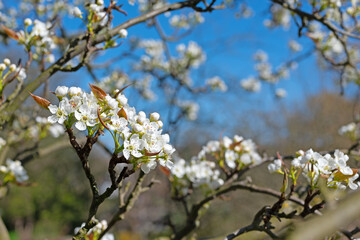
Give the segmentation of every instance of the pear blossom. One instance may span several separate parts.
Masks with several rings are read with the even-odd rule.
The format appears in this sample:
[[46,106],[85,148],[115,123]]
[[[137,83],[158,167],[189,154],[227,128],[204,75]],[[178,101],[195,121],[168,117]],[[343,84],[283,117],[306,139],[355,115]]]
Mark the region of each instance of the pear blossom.
[[111,117],[111,120],[108,126],[110,129],[110,130],[118,132],[123,132],[124,130],[127,126],[128,122],[125,118],[121,117],[117,116],[119,115],[115,115]]
[[352,169],[348,166],[347,165],[346,163],[349,159],[349,157],[342,152],[341,152],[338,150],[336,150],[334,154],[334,156],[333,161],[329,164],[331,164],[333,168],[337,168],[339,171],[345,175],[352,175],[353,173]]
[[0,63],[0,71],[2,71],[6,70],[7,67],[6,66],[4,63]]
[[32,20],[30,18],[26,18],[24,21],[24,23],[27,27],[28,26],[32,25]]
[[81,10],[77,7],[75,7],[71,9],[71,14],[76,17],[82,18],[82,14]]
[[230,168],[234,169],[236,166],[236,161],[239,157],[237,153],[233,151],[229,150],[226,150],[225,155],[225,161],[229,168]]
[[86,128],[87,126],[92,127],[96,125],[97,123],[97,116],[96,109],[90,107],[86,105],[81,105],[78,111],[75,111],[75,117],[78,121],[75,123],[75,127],[79,130],[82,131],[86,130]]
[[128,31],[125,29],[120,29],[119,32],[119,37],[123,38],[127,38],[128,34]]
[[286,97],[287,93],[286,90],[285,90],[281,88],[277,88],[275,93],[276,97],[281,98],[282,98]]
[[[317,182],[320,177],[325,177],[327,180],[327,187],[334,187],[338,189],[345,189],[347,185],[351,189],[355,189],[360,185],[358,182],[354,182],[359,176],[354,170],[347,166],[348,156],[339,150],[335,150],[335,151],[332,157],[329,153],[323,155],[310,149],[305,152],[301,150],[297,152],[298,157],[294,158],[291,163],[292,168],[291,172],[294,168],[297,172],[300,168],[303,174],[311,184],[312,183],[315,187]],[[279,162],[277,163],[274,162],[268,166],[268,171],[273,172],[278,171],[279,167],[281,167]]]
[[270,173],[273,173],[278,171],[281,170],[282,162],[280,159],[276,159],[275,161],[274,159],[274,162],[268,165],[268,169]]
[[62,100],[61,100],[58,106],[50,104],[49,106],[49,110],[53,115],[48,117],[48,121],[51,123],[56,123],[63,124],[67,117],[72,111],[71,112],[71,107],[67,98],[66,98]]
[[288,44],[289,44],[290,49],[294,52],[298,52],[302,50],[302,46],[296,41],[294,40],[290,40]]
[[10,159],[7,159],[6,162],[6,166],[0,166],[0,172],[2,172],[6,174],[10,174],[14,176],[16,180],[16,182],[20,182],[19,183],[27,181],[29,178],[26,172],[26,171],[21,164],[21,162],[17,160],[14,161]]
[[215,89],[219,89],[221,92],[225,92],[227,91],[227,87],[225,83],[220,77],[216,76],[212,78],[206,80],[206,84],[211,87],[211,88],[215,90]]
[[249,77],[249,78],[241,80],[240,84],[242,88],[243,88],[248,91],[255,92],[256,92],[260,91],[261,85],[260,81],[253,77]]
[[180,158],[175,162],[175,163],[172,169],[171,170],[172,174],[179,178],[183,178],[186,173],[186,168],[185,170],[186,165],[186,161],[184,159]]
[[69,89],[69,93],[70,97],[77,95],[80,95],[82,93],[82,89],[78,87],[70,87]]
[[140,152],[143,148],[143,144],[144,146],[143,140],[140,139],[138,134],[133,134],[130,138],[129,140],[125,140],[124,143],[124,148],[123,152],[124,156],[126,159],[130,159],[130,156],[133,156],[137,158],[138,158],[144,155]]
[[158,121],[160,118],[160,114],[156,112],[152,113],[150,115],[150,121]]
[[[126,97],[120,93],[113,97],[107,94],[99,87],[91,85],[92,93],[85,93],[81,88],[60,86],[56,88],[55,93],[58,97],[60,101],[58,106],[51,104],[47,107],[53,115],[47,118],[50,123],[58,123],[63,124],[67,119],[66,126],[68,129],[70,124],[74,124],[77,129],[81,131],[89,130],[89,132],[102,126],[111,132],[114,139],[116,149],[121,150],[125,158],[132,161],[135,167],[141,166],[142,170],[147,173],[156,167],[157,163],[170,169],[173,165],[171,157],[175,150],[170,144],[170,138],[168,134],[163,134],[161,128],[163,124],[160,118],[160,114],[155,112],[148,118],[145,112],[141,111],[137,113],[135,108],[128,105]],[[64,131],[62,127],[55,126],[50,130],[57,136]],[[115,93],[120,92],[117,89]]]
[[10,59],[6,58],[3,60],[3,63],[7,66],[9,66],[11,63]]
[[58,86],[55,91],[55,95],[59,97],[62,97],[68,94],[69,88],[65,86]]

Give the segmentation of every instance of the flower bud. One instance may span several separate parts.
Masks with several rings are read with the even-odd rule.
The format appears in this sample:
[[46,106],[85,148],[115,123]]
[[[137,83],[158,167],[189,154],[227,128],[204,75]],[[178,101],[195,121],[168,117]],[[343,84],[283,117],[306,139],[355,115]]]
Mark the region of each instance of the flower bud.
[[102,0],[98,0],[96,1],[97,5],[104,5],[104,1]]
[[90,9],[94,12],[98,12],[99,10],[99,9],[98,5],[94,4],[90,4]]
[[72,14],[76,17],[82,18],[82,14],[81,10],[77,7],[76,7],[72,9]]
[[9,67],[9,70],[12,72],[16,71],[17,68],[15,64],[11,64]]
[[62,97],[68,94],[69,90],[68,87],[64,86],[58,86],[55,91],[55,95],[59,97]]
[[122,38],[126,38],[128,34],[128,31],[125,29],[120,29],[119,32],[119,36]]
[[69,91],[69,95],[71,96],[80,95],[82,91],[81,88],[77,87],[70,87]]
[[32,25],[32,20],[30,18],[26,18],[24,21],[25,26],[29,26]]
[[158,121],[160,118],[160,114],[156,112],[152,113],[150,115],[150,120],[153,121]]
[[6,58],[3,60],[3,63],[7,66],[9,66],[11,63],[10,59]]
[[159,124],[159,128],[162,128],[163,127],[163,123],[160,119],[159,121],[157,121],[158,126]]
[[143,127],[139,124],[137,124],[137,123],[132,126],[132,127],[135,132],[142,132],[143,131]]
[[146,115],[145,112],[141,111],[138,113],[138,120],[136,120],[140,123],[144,123],[146,119]]
[[4,173],[8,172],[8,171],[7,167],[3,166],[0,166],[0,172]]
[[46,99],[32,94],[30,91],[29,93],[34,100],[35,100],[37,104],[44,108],[48,110],[51,103]]
[[0,71],[4,71],[6,69],[6,65],[3,63],[1,63],[0,66]]

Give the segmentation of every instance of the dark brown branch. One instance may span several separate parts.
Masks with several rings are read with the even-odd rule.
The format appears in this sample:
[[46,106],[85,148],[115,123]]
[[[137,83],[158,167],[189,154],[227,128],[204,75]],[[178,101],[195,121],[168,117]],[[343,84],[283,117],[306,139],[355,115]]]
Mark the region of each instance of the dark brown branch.
[[230,240],[235,238],[244,233],[252,231],[261,231],[267,233],[272,239],[276,239],[279,237],[275,235],[275,234],[271,232],[271,230],[266,228],[266,227],[260,225],[263,219],[264,214],[265,214],[268,212],[269,208],[270,207],[266,206],[259,211],[258,212],[255,216],[252,223],[251,224],[236,231],[228,235],[223,239],[226,240]]
[[[277,198],[281,198],[283,194],[272,189],[259,187],[255,185],[249,184],[246,182],[237,182],[209,196],[198,203],[193,205],[187,217],[186,225],[176,233],[171,239],[175,240],[179,240],[183,238],[183,237],[187,235],[197,227],[195,223],[199,216],[199,212],[204,205],[209,202],[229,192],[241,189],[247,190],[253,192],[266,194]],[[295,197],[291,196],[288,200],[293,202],[299,205],[303,206],[304,201]]]
[[[138,179],[137,180],[134,187],[133,188],[126,201],[125,202],[120,204],[119,208],[112,218],[108,224],[107,228],[101,233],[99,239],[107,233],[117,222],[122,220],[124,217],[125,213],[126,213],[130,210],[131,210],[135,202],[140,195],[142,193],[150,189],[152,187],[151,186],[156,182],[152,181],[147,185],[149,186],[143,187],[141,186],[145,176],[145,174],[140,170]],[[128,194],[126,193],[118,192],[121,195]],[[124,198],[124,195],[119,197]]]

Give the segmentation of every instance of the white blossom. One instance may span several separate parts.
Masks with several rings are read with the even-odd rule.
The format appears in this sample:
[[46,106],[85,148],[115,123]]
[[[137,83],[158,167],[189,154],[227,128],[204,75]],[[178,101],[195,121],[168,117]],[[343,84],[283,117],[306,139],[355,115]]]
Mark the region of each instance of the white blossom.
[[261,88],[261,83],[257,79],[253,77],[249,77],[249,78],[241,80],[240,84],[245,90],[253,92],[259,92]]
[[1,166],[1,167],[0,171],[8,174],[12,174],[15,178],[17,183],[18,181],[19,183],[27,181],[29,178],[26,172],[26,171],[21,164],[21,162],[17,160],[14,161],[10,159],[7,159],[6,162],[6,166]]
[[120,29],[119,32],[119,36],[122,38],[127,38],[128,34],[128,31],[125,29]]

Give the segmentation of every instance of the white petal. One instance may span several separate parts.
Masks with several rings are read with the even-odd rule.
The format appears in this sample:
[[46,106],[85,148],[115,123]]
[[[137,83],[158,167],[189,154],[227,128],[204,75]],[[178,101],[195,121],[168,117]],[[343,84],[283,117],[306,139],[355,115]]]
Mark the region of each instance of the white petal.
[[78,121],[75,123],[75,127],[79,130],[82,131],[86,130],[86,124],[84,122]]
[[56,114],[58,107],[55,105],[50,104],[48,108],[49,110],[52,114]]
[[[130,151],[128,149],[124,149],[123,152],[124,157],[128,160],[130,156]],[[125,143],[124,144],[125,146]]]
[[58,122],[59,118],[55,115],[50,116],[48,117],[48,121],[53,124]]
[[143,156],[142,153],[138,152],[140,151],[133,150],[132,152],[131,150],[131,153],[133,156],[138,158]]

